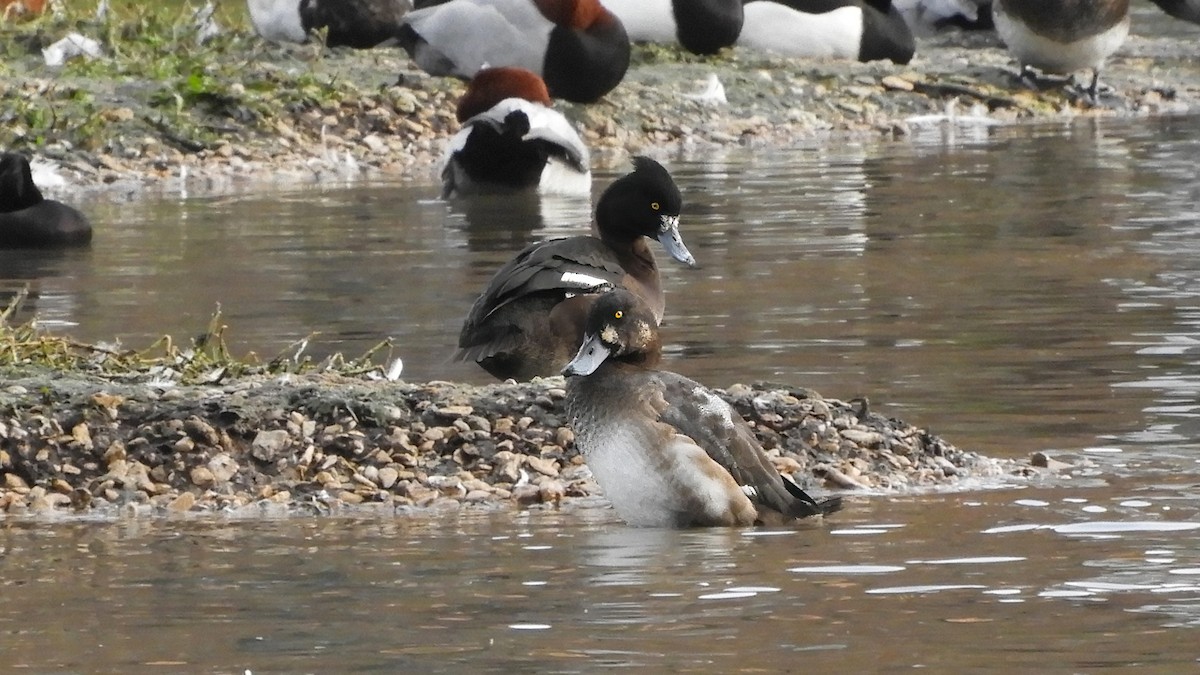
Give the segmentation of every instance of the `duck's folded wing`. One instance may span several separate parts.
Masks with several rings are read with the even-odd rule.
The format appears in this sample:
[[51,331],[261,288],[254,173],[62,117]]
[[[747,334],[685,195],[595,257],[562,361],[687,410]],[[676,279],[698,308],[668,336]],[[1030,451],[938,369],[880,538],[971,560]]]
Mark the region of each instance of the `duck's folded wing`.
[[474,304],[464,327],[464,334],[468,327],[477,325],[506,304],[522,297],[538,294],[553,294],[566,295],[598,292],[619,284],[624,274],[607,245],[593,237],[571,237],[535,243],[525,249],[496,273],[486,289]]
[[665,372],[658,374],[664,405],[659,418],[692,438],[714,460],[728,471],[753,501],[792,517],[802,517],[838,510],[825,508],[793,482],[789,485],[772,464],[748,425],[729,404],[704,386],[680,375]]
[[458,0],[411,11],[404,17],[404,24],[426,43],[419,48],[402,30],[400,42],[422,69],[434,75],[449,75],[470,78],[483,67],[519,66],[540,73],[551,24],[537,9],[536,4],[527,0]]

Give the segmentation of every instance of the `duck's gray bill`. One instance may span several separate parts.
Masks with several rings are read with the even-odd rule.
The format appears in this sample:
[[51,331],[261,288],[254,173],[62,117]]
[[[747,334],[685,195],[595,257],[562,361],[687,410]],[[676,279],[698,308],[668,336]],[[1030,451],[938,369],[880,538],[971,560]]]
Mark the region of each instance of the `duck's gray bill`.
[[668,254],[681,263],[694,267],[696,263],[694,258],[684,243],[678,229],[678,216],[671,216],[665,215],[661,217],[658,239]]
[[585,376],[590,374],[598,368],[610,354],[610,349],[600,341],[599,337],[595,335],[588,335],[584,340],[577,354],[562,370],[562,374],[566,376],[572,376],[576,375]]

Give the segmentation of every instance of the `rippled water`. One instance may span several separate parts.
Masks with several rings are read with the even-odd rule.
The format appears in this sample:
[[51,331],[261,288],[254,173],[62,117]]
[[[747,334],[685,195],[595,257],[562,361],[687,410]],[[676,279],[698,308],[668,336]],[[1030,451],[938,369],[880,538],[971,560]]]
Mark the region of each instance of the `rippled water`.
[[[742,669],[885,672],[915,669],[1080,672],[1139,666],[1160,673],[1196,667],[1200,604],[1200,478],[1197,394],[1200,389],[1200,119],[1117,121],[1104,120],[985,130],[924,129],[907,140],[665,157],[686,196],[684,235],[703,267],[690,271],[666,262],[668,308],[665,329],[669,366],[717,386],[760,379],[808,386],[835,397],[869,394],[876,410],[927,426],[963,447],[1007,457],[1044,449],[1075,466],[1071,479],[925,495],[863,495],[827,522],[789,531],[638,532],[619,525],[600,500],[564,510],[267,520],[257,518],[45,524],[0,522],[0,670],[264,672],[586,670],[610,667],[709,672]],[[25,312],[83,339],[144,345],[166,331],[182,338],[200,332],[220,302],[232,347],[273,356],[314,331],[310,353],[358,353],[391,336],[411,379],[488,380],[475,368],[446,362],[462,317],[493,269],[531,239],[579,231],[587,221],[587,203],[445,205],[432,184],[396,184],[88,203],[98,231],[91,249],[60,254],[0,253],[0,294],[30,282],[34,296]],[[598,190],[624,168],[599,172]]]

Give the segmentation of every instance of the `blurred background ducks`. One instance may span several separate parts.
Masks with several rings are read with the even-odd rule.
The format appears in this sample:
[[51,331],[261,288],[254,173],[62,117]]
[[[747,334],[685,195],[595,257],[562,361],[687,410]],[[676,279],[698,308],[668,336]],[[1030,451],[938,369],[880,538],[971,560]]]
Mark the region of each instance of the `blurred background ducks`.
[[602,0],[603,5],[618,17],[624,26],[632,42],[677,43],[688,51],[698,54],[713,54],[736,43],[743,24],[743,0]]
[[1020,66],[1022,79],[1036,87],[1031,67],[1047,73],[1066,75],[1085,68],[1092,69],[1091,83],[1083,92],[1092,104],[1098,103],[1099,72],[1106,59],[1124,43],[1129,31],[1129,0],[994,0],[993,16],[999,35]]
[[828,58],[868,61],[884,59],[900,64],[907,64],[915,53],[915,39],[905,19],[889,0],[750,0],[744,4],[745,18],[737,45],[799,57]]
[[279,42],[305,42],[312,31],[327,29],[326,44],[332,47],[343,46],[358,48],[371,48],[393,38],[403,18],[412,8],[412,0],[248,0],[249,13],[256,32],[264,38]]
[[450,141],[443,157],[441,174],[444,198],[473,194],[533,190],[540,194],[589,196],[591,187],[588,149],[568,119],[553,109],[546,84],[534,73],[523,68],[486,68],[475,75],[457,107],[456,115],[463,127]]
[[0,20],[9,21],[15,21],[33,18],[40,16],[47,10],[49,0],[0,0]]
[[526,68],[542,77],[552,97],[582,103],[594,102],[619,84],[627,71],[630,59],[630,42],[622,23],[596,0],[450,0],[443,3],[416,9],[406,16],[398,34],[400,43],[421,69],[430,74],[468,79],[485,66],[496,67],[512,66]]

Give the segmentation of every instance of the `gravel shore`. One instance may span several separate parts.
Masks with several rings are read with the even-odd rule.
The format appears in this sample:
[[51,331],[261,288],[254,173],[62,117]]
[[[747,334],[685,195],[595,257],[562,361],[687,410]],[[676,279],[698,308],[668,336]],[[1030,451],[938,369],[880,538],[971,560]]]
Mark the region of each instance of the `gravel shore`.
[[[563,419],[564,382],[560,377],[479,387],[446,382],[400,383],[325,374],[239,377],[227,383],[185,385],[148,377],[63,376],[28,367],[4,370],[0,403],[0,513],[44,516],[82,512],[141,515],[193,512],[257,513],[326,512],[366,504],[399,509],[556,505],[563,499],[601,494],[574,446],[574,435]],[[1026,461],[993,459],[960,449],[923,429],[873,413],[861,403],[826,399],[809,390],[760,384],[736,385],[722,393],[750,423],[779,469],[818,491],[905,491],[953,486],[965,480],[996,482],[1009,478],[1022,480],[1043,470]]]
[[[562,419],[563,380],[475,387],[443,382],[415,384],[328,374],[256,375],[200,384],[166,380],[146,372],[98,374],[87,368],[56,372],[0,355],[0,515],[318,512],[367,504],[390,508],[534,506],[598,493]],[[67,187],[50,191],[59,198],[79,190],[220,192],[299,182],[430,178],[445,141],[457,128],[453,111],[462,83],[426,76],[396,50],[358,51],[266,43],[242,30],[208,45],[199,56],[229,60],[228,69],[198,60],[186,72],[154,81],[125,73],[119,59],[57,70],[43,66],[39,50],[60,36],[55,24],[23,33],[0,70],[0,145],[55,160],[67,178]],[[917,58],[907,66],[788,60],[742,50],[704,59],[668,49],[638,46],[627,79],[597,105],[559,105],[580,127],[598,165],[622,163],[633,152],[657,155],[722,146],[778,146],[824,138],[904,137],[920,126],[1000,124],[1091,116],[1139,116],[1189,113],[1200,109],[1200,65],[1192,42],[1134,34],[1102,74],[1111,90],[1100,107],[1084,106],[1058,87],[1033,92],[1017,84],[1014,65],[994,35],[954,33],[920,41]],[[913,490],[1033,475],[1065,468],[1045,459],[999,460],[964,451],[920,428],[805,390],[769,385],[736,385],[724,394],[751,423],[780,470],[819,490]],[[698,97],[717,78],[725,99]]]
[[[42,65],[40,51],[58,35],[50,29],[22,37],[26,53],[0,67],[0,99],[20,103],[0,130],[0,146],[24,148],[60,162],[74,186],[220,192],[274,182],[430,178],[445,140],[458,129],[453,107],[465,87],[456,80],[430,77],[415,68],[401,50],[385,48],[368,51],[267,43],[244,30],[227,33],[196,56],[167,53],[163,58],[195,59],[179,65],[186,73],[155,82],[130,78],[118,58],[60,70]],[[787,59],[743,49],[704,59],[664,47],[636,46],[631,69],[621,85],[595,105],[558,104],[581,129],[599,164],[619,164],[630,153],[663,154],[725,145],[784,145],[821,138],[903,137],[917,126],[1008,123],[1090,116],[1137,116],[1187,113],[1200,109],[1200,66],[1191,41],[1140,34],[1136,31],[1104,70],[1102,80],[1111,90],[1100,107],[1084,106],[1059,85],[1035,92],[1018,83],[1015,66],[994,33],[948,33],[919,41],[917,56],[909,65]],[[700,97],[713,77],[722,85],[724,100]]]

